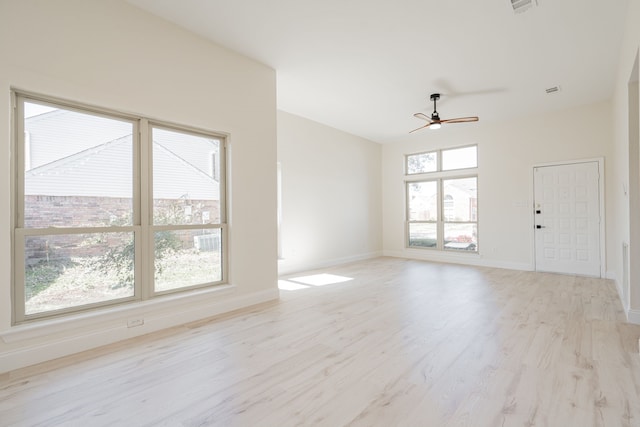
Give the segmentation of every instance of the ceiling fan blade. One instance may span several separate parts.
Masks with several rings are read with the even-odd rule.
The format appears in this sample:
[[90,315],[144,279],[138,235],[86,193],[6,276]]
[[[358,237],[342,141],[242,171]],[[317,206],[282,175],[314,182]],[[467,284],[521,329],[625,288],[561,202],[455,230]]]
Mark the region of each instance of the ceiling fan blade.
[[410,131],[409,133],[412,133],[422,129],[427,128],[432,125],[430,124],[432,123],[429,123],[425,125]]
[[471,116],[473,117],[464,117],[449,119],[441,120],[441,123],[456,123],[473,122],[477,121],[480,119],[476,116]]
[[415,112],[414,117],[427,121],[430,125],[432,123],[432,119],[428,116],[424,114],[419,112],[420,113],[416,113]]

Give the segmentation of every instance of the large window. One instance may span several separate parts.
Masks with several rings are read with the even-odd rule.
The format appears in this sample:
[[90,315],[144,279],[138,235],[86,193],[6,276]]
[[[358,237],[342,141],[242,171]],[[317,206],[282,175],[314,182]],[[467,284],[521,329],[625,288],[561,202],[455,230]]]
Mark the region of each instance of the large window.
[[426,248],[455,251],[478,252],[478,216],[477,175],[472,173],[477,167],[477,146],[472,146],[406,155],[406,200],[407,246],[413,248]]
[[225,259],[226,235],[224,170],[225,140],[221,135],[153,122],[144,118],[89,108],[50,99],[15,93],[14,226],[13,269],[14,323],[112,304],[149,299],[161,294],[223,283],[226,278]]

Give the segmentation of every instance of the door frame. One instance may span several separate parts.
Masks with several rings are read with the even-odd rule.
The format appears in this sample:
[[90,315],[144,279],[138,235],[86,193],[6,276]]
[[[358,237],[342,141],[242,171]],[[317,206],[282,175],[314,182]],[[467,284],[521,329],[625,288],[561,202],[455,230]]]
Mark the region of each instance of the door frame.
[[532,271],[537,271],[536,266],[536,252],[535,229],[535,168],[541,167],[569,165],[598,162],[598,167],[599,177],[598,181],[599,187],[599,214],[600,218],[599,231],[599,238],[600,278],[606,278],[606,268],[605,264],[606,256],[606,250],[605,246],[606,238],[605,234],[606,230],[605,209],[605,180],[604,157],[582,159],[540,163],[532,165],[530,178],[531,182],[530,192],[531,196],[530,225],[530,234],[532,254]]

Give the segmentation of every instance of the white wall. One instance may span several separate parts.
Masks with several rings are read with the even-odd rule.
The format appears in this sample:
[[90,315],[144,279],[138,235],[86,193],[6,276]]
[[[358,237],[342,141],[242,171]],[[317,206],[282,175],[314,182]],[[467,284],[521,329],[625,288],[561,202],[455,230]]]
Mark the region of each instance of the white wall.
[[[439,130],[423,130],[395,143],[383,145],[383,211],[384,225],[383,240],[385,255],[407,257],[527,270],[533,268],[533,222],[532,217],[533,165],[545,163],[604,157],[607,170],[612,133],[610,122],[610,102],[603,103],[505,122],[485,123],[479,110],[480,122],[446,126]],[[404,154],[474,144],[478,144],[479,167],[478,172],[479,254],[447,253],[430,250],[406,249],[404,236],[405,202],[403,181],[404,173]]]
[[[614,137],[612,165],[614,172],[612,177],[613,189],[608,195],[608,204],[612,224],[608,248],[610,260],[610,268],[615,272],[616,280],[620,294],[624,294],[622,279],[624,277],[621,246],[623,242],[630,243],[632,265],[637,265],[640,252],[640,238],[630,236],[630,221],[639,221],[637,211],[630,213],[630,195],[639,199],[640,195],[625,194],[623,189],[640,188],[637,182],[629,182],[629,141],[630,137],[629,122],[633,123],[634,119],[629,117],[629,81],[638,78],[637,71],[632,72],[640,44],[640,0],[630,0],[624,39],[621,49],[621,53],[615,92],[613,99]],[[630,277],[630,296],[623,304],[630,321],[640,324],[640,277],[637,275]],[[640,159],[631,159],[637,166]],[[635,124],[639,120],[636,108]]]
[[[0,372],[39,362],[104,344],[278,297],[277,284],[276,195],[276,100],[275,71],[220,47],[121,1],[51,0],[22,0],[0,2],[0,200],[4,208],[0,212]],[[11,263],[10,198],[10,87],[95,105],[209,130],[229,133],[230,237],[229,270],[230,286],[223,289],[209,290],[120,307],[112,312],[78,315],[15,327],[11,327],[10,278]],[[144,326],[127,330],[126,319],[133,316],[146,318]]]
[[282,213],[281,242],[282,258],[279,262],[279,273],[286,273],[381,255],[381,148],[378,144],[285,112],[278,111],[278,160],[281,164],[282,178]]

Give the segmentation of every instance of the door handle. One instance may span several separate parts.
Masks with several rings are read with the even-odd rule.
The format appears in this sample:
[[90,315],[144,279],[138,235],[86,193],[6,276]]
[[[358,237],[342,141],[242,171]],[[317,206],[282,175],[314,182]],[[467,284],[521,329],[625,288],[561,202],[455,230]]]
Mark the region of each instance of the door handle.
[[536,225],[536,229],[540,229],[545,228],[547,227],[540,225]]

